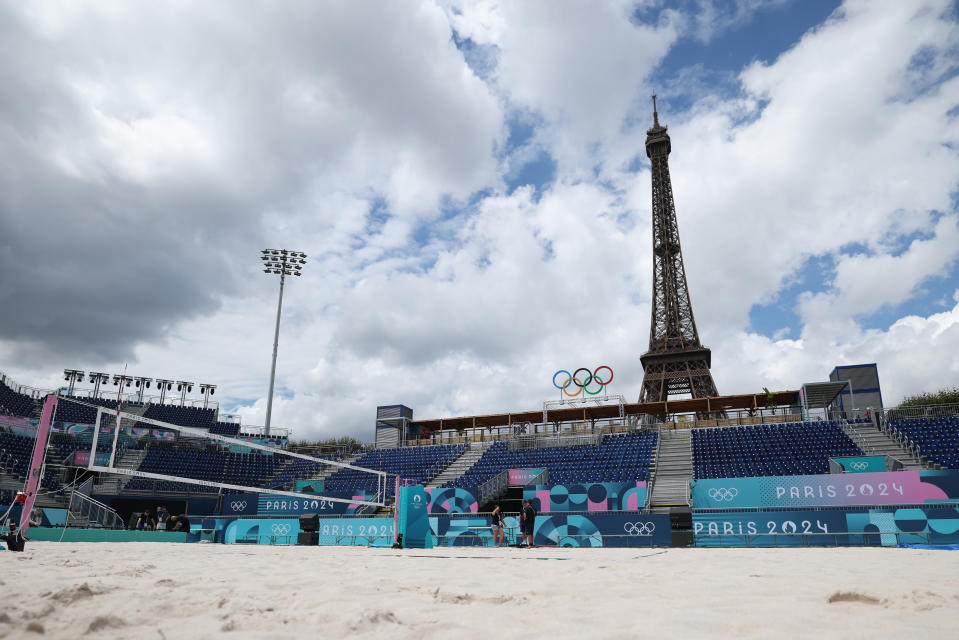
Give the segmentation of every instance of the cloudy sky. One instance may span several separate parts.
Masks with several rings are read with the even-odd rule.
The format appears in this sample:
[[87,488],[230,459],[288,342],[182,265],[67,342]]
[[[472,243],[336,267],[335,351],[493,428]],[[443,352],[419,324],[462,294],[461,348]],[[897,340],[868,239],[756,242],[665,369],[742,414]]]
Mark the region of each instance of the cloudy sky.
[[644,145],[654,91],[672,138],[671,170],[689,284],[701,339],[713,350],[713,374],[721,394],[790,388],[825,378],[836,364],[877,362],[887,405],[908,394],[959,382],[959,18],[947,1],[693,0],[677,2],[296,2],[26,3],[0,0],[0,369],[25,385],[59,386],[64,368],[105,371],[216,383],[221,406],[255,425],[264,421],[278,282],[259,269],[259,249],[276,246],[307,252],[310,264],[286,289],[273,423],[306,438],[348,434],[370,441],[376,405],[407,403],[419,418],[534,409],[556,396],[550,379],[555,369],[608,364],[617,372],[609,390],[636,401],[643,376],[639,358],[648,344],[651,283],[650,176]]

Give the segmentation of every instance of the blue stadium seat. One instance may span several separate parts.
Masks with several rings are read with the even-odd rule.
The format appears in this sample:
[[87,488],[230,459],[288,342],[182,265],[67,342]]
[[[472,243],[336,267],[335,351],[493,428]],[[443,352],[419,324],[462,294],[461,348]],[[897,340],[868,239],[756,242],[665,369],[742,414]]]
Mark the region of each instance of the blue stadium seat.
[[889,428],[903,444],[911,447],[934,463],[948,469],[959,469],[959,416],[951,416],[928,417],[890,420],[887,424]]
[[701,428],[693,430],[694,476],[698,478],[745,477],[829,474],[828,459],[836,456],[863,455],[862,451],[846,435],[836,421],[827,421],[736,427]]

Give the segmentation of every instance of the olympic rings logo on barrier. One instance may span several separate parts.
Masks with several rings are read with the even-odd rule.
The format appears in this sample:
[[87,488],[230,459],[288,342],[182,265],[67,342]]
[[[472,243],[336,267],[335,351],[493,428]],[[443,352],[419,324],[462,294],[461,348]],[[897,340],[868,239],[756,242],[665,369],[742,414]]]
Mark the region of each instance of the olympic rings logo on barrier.
[[716,501],[732,501],[738,494],[738,489],[734,487],[732,488],[711,488],[708,492],[709,497]]
[[247,501],[232,501],[231,504],[231,509],[234,511],[241,511],[245,509],[247,505]]
[[632,523],[628,522],[624,524],[624,531],[630,535],[651,535],[655,529],[655,522],[638,522]]
[[855,470],[865,470],[869,464],[864,461],[851,462],[850,466]]
[[279,535],[285,535],[290,533],[291,528],[289,524],[283,523],[276,523],[272,525],[272,533]]
[[[575,397],[583,393],[587,395],[596,395],[603,391],[608,384],[613,380],[614,374],[612,368],[606,365],[601,365],[592,371],[588,368],[582,367],[571,373],[566,370],[557,370],[551,379],[554,386],[567,396]],[[557,377],[561,374],[565,374],[566,378],[561,385],[557,383]],[[601,377],[599,374],[602,369],[608,371],[608,377]],[[591,391],[589,385],[596,385],[595,390]],[[577,388],[574,394],[569,390],[573,387]],[[585,376],[580,376],[580,372],[585,372]]]

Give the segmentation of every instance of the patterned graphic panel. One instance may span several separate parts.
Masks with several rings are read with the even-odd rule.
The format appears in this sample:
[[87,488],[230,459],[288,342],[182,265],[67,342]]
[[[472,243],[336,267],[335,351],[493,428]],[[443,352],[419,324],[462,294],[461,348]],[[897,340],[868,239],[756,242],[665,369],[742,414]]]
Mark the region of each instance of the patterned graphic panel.
[[722,508],[788,507],[859,506],[914,504],[959,501],[959,470],[943,470],[797,476],[709,479],[699,479],[692,482],[693,507],[697,509]]
[[612,511],[634,511],[645,507],[647,496],[647,482],[636,482],[634,483],[592,483],[572,485],[555,485],[551,487],[539,485],[524,488],[523,498],[532,501],[538,512],[545,513],[579,511],[597,512]]
[[477,493],[476,489],[458,488],[431,488],[427,487],[426,492],[430,495],[429,514],[462,513],[478,513]]
[[[650,546],[670,546],[671,540],[669,516],[664,514],[619,513],[591,513],[587,515],[573,514],[538,515],[534,527],[534,544],[542,546],[588,547]],[[438,546],[492,546],[492,535],[488,517],[457,517],[435,516],[430,518],[430,524]],[[508,544],[515,544],[518,540],[518,524],[516,516],[505,517]]]

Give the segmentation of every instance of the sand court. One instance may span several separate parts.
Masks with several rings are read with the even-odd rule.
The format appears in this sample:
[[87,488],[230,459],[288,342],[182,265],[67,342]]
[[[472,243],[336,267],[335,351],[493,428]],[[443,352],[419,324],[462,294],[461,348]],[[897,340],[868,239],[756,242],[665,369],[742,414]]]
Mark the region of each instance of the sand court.
[[92,631],[99,638],[291,638],[322,634],[332,637],[424,638],[485,637],[623,638],[661,637],[667,633],[690,638],[912,637],[955,638],[959,615],[959,553],[877,548],[785,549],[530,549],[445,548],[422,550],[144,543],[34,543],[22,554],[2,553],[2,580],[8,595],[0,621],[0,637],[76,637]]

